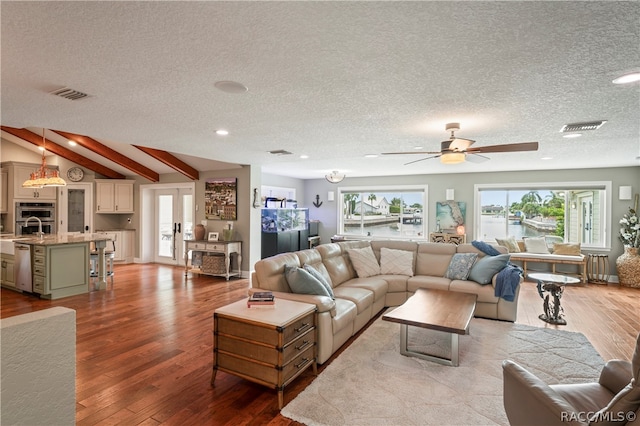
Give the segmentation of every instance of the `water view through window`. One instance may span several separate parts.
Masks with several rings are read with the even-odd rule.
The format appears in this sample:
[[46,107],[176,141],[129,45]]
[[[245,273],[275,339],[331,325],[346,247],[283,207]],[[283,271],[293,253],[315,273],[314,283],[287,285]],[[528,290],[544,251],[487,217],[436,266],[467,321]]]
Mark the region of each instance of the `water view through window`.
[[604,184],[594,185],[585,184],[565,187],[501,189],[478,188],[478,211],[475,212],[479,228],[476,233],[477,237],[485,241],[493,241],[497,238],[513,237],[518,240],[524,237],[553,236],[565,242],[580,243],[586,246],[603,246],[605,239],[604,218],[606,194]]
[[401,190],[395,191],[365,190],[341,192],[341,207],[342,211],[340,233],[348,235],[354,235],[370,237],[401,238],[424,238],[426,222],[424,211],[426,191],[423,187],[418,190]]

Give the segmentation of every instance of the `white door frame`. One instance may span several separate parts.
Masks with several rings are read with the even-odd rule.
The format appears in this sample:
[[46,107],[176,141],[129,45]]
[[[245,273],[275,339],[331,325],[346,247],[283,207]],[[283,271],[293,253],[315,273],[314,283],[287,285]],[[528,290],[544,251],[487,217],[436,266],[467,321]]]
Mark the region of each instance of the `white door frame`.
[[93,201],[93,183],[89,182],[82,183],[68,183],[66,186],[59,189],[58,208],[58,212],[59,216],[57,226],[57,233],[64,233],[68,232],[68,199],[67,195],[69,189],[81,189],[85,191],[85,226],[89,227],[88,233],[94,232],[93,218],[94,220],[93,211],[94,206]]
[[[155,256],[155,210],[155,191],[163,189],[191,189],[193,196],[193,203],[195,205],[196,199],[195,182],[188,182],[184,183],[174,183],[152,184],[140,185],[140,222],[139,226],[140,244],[140,256],[139,261],[143,263],[149,263],[154,262]],[[177,254],[179,261],[183,263],[182,254]],[[195,206],[193,210],[195,215]]]

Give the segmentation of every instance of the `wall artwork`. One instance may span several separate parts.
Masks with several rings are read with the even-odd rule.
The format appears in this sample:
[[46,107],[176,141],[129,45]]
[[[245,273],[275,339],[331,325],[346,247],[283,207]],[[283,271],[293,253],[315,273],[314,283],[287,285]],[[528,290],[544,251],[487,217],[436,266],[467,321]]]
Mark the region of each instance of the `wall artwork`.
[[446,201],[436,202],[436,223],[439,224],[439,231],[444,232],[456,233],[456,228],[461,225],[464,225],[466,212],[466,202]]
[[205,180],[205,215],[206,219],[221,220],[237,220],[237,178],[215,178]]

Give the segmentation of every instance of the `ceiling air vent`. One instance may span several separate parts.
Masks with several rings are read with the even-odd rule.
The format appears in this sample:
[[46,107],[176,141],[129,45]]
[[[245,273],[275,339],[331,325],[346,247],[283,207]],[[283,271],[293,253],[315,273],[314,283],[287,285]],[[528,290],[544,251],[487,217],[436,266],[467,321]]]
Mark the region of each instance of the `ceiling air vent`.
[[71,100],[78,100],[89,96],[88,94],[72,89],[68,88],[64,88],[58,89],[49,93],[51,94],[65,98]]
[[291,155],[292,153],[288,151],[280,149],[281,150],[277,150],[269,151],[269,153],[275,155],[280,156],[287,155]]
[[603,126],[607,121],[605,120],[601,120],[599,121],[588,122],[578,123],[574,123],[565,125],[561,128],[560,132],[564,133],[569,132],[576,132],[585,131],[596,130]]

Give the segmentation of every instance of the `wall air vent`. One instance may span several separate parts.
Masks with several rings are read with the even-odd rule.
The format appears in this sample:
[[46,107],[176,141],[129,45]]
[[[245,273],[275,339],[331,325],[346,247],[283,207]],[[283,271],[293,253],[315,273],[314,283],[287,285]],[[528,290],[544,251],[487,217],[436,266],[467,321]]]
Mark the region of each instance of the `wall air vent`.
[[589,122],[566,124],[561,128],[560,132],[564,133],[569,132],[578,132],[585,131],[596,130],[603,126],[608,120],[602,120],[598,121]]
[[66,99],[73,100],[78,100],[89,96],[88,94],[72,89],[66,87],[50,92],[51,94],[62,97]]
[[281,150],[277,150],[269,151],[269,153],[275,155],[280,156],[287,155],[291,155],[292,153],[288,151],[280,149]]

